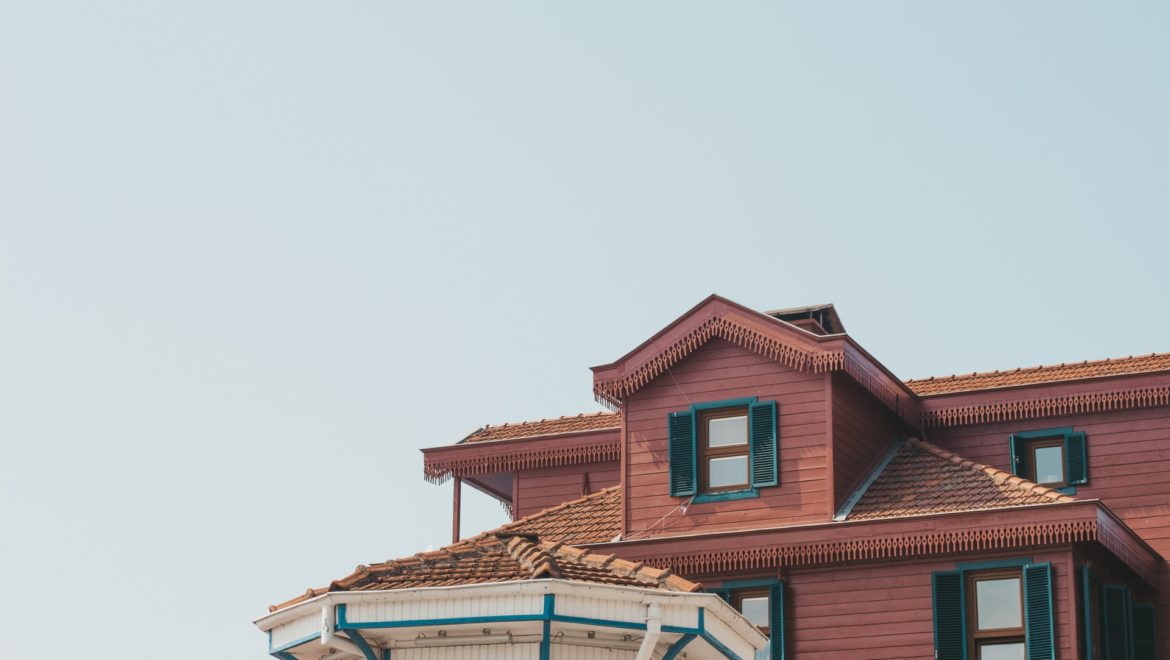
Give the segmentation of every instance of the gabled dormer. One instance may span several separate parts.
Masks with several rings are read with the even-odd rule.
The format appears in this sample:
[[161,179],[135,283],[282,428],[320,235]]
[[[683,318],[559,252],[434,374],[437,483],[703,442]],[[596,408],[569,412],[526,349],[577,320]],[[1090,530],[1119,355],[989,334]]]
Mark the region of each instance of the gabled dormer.
[[616,362],[594,368],[594,392],[599,401],[623,413],[621,471],[624,495],[622,528],[625,538],[772,527],[830,521],[898,435],[911,430],[916,413],[912,393],[843,332],[844,327],[831,304],[758,313],[714,294]]

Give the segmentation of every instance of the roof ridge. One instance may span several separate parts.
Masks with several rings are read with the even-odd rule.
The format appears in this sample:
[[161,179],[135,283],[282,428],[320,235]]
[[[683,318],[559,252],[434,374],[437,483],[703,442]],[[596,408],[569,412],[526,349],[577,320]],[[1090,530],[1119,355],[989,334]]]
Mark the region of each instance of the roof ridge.
[[562,578],[563,576],[554,553],[550,552],[543,544],[539,545],[528,538],[523,536],[514,536],[506,543],[506,548],[510,555],[522,566],[531,572],[530,577],[534,579],[545,578]]
[[588,550],[559,543],[545,542],[541,542],[546,550],[564,561],[599,569],[604,569],[621,576],[635,579],[639,581],[677,591],[694,592],[702,590],[702,584],[690,581],[677,575],[669,568],[659,569],[646,566],[645,562],[633,562],[617,558],[613,554],[605,555],[593,553]]
[[1090,366],[1119,363],[1161,357],[1170,357],[1170,352],[1150,352],[1152,353],[1098,359],[1036,365],[1028,367],[1020,367],[979,372],[975,372],[945,376],[934,376],[908,379],[903,381],[904,384],[961,380],[1008,374],[1023,373],[1033,373],[1062,368],[1082,366]]
[[927,441],[916,438],[909,438],[907,445],[916,447],[959,466],[982,472],[995,479],[997,483],[1006,484],[1047,498],[1055,502],[1076,502],[1077,498],[1064,494],[1057,490],[1039,484],[1019,476],[994,467],[982,464],[941,448]]

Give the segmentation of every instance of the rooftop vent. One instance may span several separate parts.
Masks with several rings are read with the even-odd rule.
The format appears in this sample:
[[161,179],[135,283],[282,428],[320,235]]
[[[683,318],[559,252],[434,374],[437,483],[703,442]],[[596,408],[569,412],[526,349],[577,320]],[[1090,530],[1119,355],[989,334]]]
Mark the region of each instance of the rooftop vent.
[[843,334],[846,332],[832,303],[809,306],[775,310],[764,312],[768,315],[795,326],[817,335]]

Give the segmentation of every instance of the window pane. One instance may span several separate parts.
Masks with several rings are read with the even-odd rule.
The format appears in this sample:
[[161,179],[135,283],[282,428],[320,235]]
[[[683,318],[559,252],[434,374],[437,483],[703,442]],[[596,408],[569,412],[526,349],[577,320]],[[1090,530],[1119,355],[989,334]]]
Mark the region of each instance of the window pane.
[[981,660],[1025,660],[1025,645],[1022,643],[1010,643],[1006,644],[986,644],[981,646],[979,655]]
[[708,423],[708,447],[720,447],[746,444],[747,440],[748,425],[746,416],[711,419]]
[[1042,484],[1051,483],[1060,483],[1064,481],[1064,471],[1063,448],[1058,446],[1036,448],[1035,453],[1035,467],[1036,483]]
[[716,488],[747,483],[747,456],[732,456],[709,459],[708,463],[709,471],[709,480],[708,487]]
[[741,610],[744,615],[750,622],[758,627],[765,628],[769,627],[769,598],[766,596],[743,598],[741,602]]
[[1023,627],[1020,596],[1020,578],[1006,578],[1004,579],[978,580],[976,584],[977,614],[977,625],[979,630],[987,630]]

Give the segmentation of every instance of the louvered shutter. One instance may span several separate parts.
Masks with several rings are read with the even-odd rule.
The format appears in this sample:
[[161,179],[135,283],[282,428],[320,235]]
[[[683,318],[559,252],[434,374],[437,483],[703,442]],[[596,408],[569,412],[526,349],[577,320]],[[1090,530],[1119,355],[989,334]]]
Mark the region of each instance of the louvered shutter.
[[670,413],[668,417],[669,439],[668,447],[670,496],[691,496],[697,493],[697,472],[695,430],[695,414],[691,411]]
[[1027,468],[1025,464],[1026,444],[1023,439],[1015,435],[1011,435],[1009,439],[1011,458],[1011,473],[1020,476],[1027,474]]
[[1025,566],[1023,570],[1025,604],[1027,660],[1055,660],[1054,617],[1053,613],[1051,563],[1042,563]]
[[750,463],[752,487],[776,486],[779,482],[778,476],[777,405],[775,401],[752,403],[749,408]]
[[770,618],[769,622],[771,646],[771,660],[785,660],[785,644],[784,623],[785,619],[784,608],[784,585],[782,581],[770,586],[769,591]]
[[935,656],[936,660],[966,660],[967,652],[964,607],[964,582],[962,573],[958,571],[934,572],[932,580]]
[[1128,594],[1127,589],[1121,585],[1105,585],[1103,615],[1104,615],[1102,648],[1105,660],[1127,660],[1128,656],[1129,639]]
[[1066,434],[1065,445],[1069,485],[1082,485],[1088,482],[1088,471],[1086,445],[1086,436],[1084,432]]
[[1156,629],[1155,612],[1152,605],[1144,604],[1133,605],[1132,612],[1132,620],[1134,660],[1156,660]]

